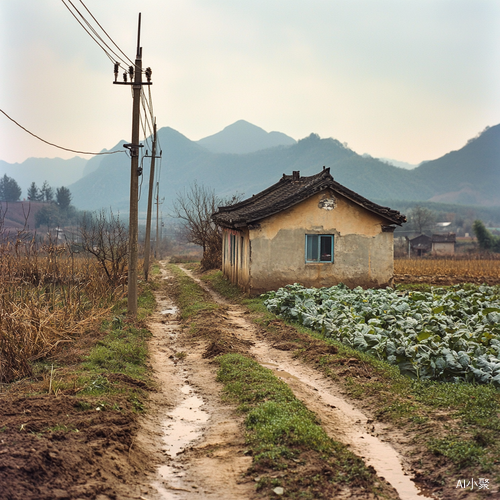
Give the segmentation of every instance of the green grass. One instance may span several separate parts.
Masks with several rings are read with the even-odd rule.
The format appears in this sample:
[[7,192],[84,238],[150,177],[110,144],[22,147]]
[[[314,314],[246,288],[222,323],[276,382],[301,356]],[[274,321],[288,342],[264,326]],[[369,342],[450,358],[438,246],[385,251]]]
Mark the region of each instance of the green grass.
[[[416,381],[402,375],[398,368],[368,354],[362,353],[331,339],[327,339],[317,332],[298,324],[284,321],[301,333],[335,346],[338,352],[329,359],[354,358],[369,369],[373,380],[362,380],[351,377],[338,377],[328,368],[328,358],[322,357],[317,367],[344,384],[347,394],[354,398],[360,399],[371,397],[377,402],[376,417],[382,421],[388,421],[398,426],[408,426],[415,428],[432,424],[435,411],[444,412],[448,415],[452,423],[444,436],[427,440],[426,445],[430,452],[446,457],[454,463],[457,470],[478,464],[487,469],[500,461],[500,391],[492,386],[467,383],[449,383],[430,381]],[[203,278],[220,294],[247,307],[253,314],[255,322],[272,334],[274,326],[270,323],[277,318],[267,310],[263,303],[263,298],[245,298],[242,292],[223,277],[222,273],[218,272]],[[430,285],[397,285],[398,290],[430,290]]]
[[[127,318],[127,304],[126,299],[118,301],[113,308],[113,317],[103,321],[101,328],[105,335],[94,346],[81,364],[75,385],[81,389],[77,394],[82,397],[110,397],[117,394],[125,394],[135,411],[144,411],[143,403],[144,391],[136,387],[109,381],[107,377],[112,374],[122,374],[135,380],[149,382],[147,365],[148,353],[148,347],[147,343],[152,334],[142,326],[142,321],[153,312],[156,306],[155,297],[151,290],[152,284],[142,285],[138,299],[138,313],[136,322]],[[79,409],[86,409],[86,403],[81,401]],[[119,403],[109,403],[111,408],[119,407]],[[94,410],[96,402],[89,403]],[[103,410],[108,403],[104,403]]]
[[144,379],[146,370],[146,363],[148,352],[147,341],[151,335],[149,331],[143,328],[139,328],[131,324],[124,323],[121,316],[117,316],[110,322],[105,322],[103,325],[104,329],[108,332],[106,336],[95,345],[83,363],[83,368],[95,373],[121,373],[134,378]]
[[224,384],[224,392],[229,399],[239,404],[239,410],[246,413],[245,424],[248,430],[247,442],[251,449],[255,462],[263,462],[272,468],[279,469],[287,467],[285,459],[299,457],[303,451],[313,450],[328,458],[335,457],[336,463],[356,463],[358,473],[366,480],[370,475],[360,460],[356,458],[342,445],[329,438],[320,425],[315,414],[308,410],[302,402],[296,398],[287,384],[280,380],[268,369],[263,367],[256,362],[239,354],[227,354],[216,358],[220,366],[217,379]]
[[168,267],[175,276],[179,285],[178,288],[177,299],[178,305],[181,311],[181,315],[182,319],[187,319],[192,318],[201,312],[213,310],[218,308],[218,305],[212,300],[207,292],[188,276],[177,266],[173,265],[169,265]]
[[144,319],[151,314],[155,309],[156,305],[156,301],[153,293],[150,286],[143,290],[138,297],[137,304],[137,320],[140,321]]
[[202,280],[210,284],[213,289],[224,297],[231,300],[240,301],[242,297],[242,292],[240,288],[232,283],[224,277],[222,271],[212,271],[200,277]]
[[454,463],[461,467],[475,463],[479,463],[480,459],[484,454],[484,449],[479,444],[463,439],[458,436],[448,436],[442,439],[431,439],[428,444],[429,448],[433,453],[447,457]]
[[158,262],[154,262],[151,266],[151,276],[153,277],[159,275],[161,271],[161,267],[159,263]]

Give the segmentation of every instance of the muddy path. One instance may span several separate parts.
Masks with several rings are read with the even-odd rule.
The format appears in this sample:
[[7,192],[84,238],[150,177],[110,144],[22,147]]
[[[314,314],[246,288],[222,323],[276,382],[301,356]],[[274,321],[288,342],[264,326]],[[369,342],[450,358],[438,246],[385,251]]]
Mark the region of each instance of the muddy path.
[[[205,338],[191,339],[180,322],[169,288],[174,286],[172,276],[162,269],[165,286],[157,295],[158,309],[149,324],[153,337],[150,348],[152,364],[160,390],[153,399],[152,407],[137,438],[142,447],[154,457],[157,473],[150,479],[155,492],[149,491],[148,498],[170,499],[201,498],[255,498],[255,478],[244,474],[253,460],[245,454],[243,422],[232,407],[221,402],[220,385],[216,380],[216,367],[209,359],[210,341]],[[244,346],[252,357],[288,384],[295,394],[311,410],[316,413],[329,436],[349,446],[352,451],[375,469],[381,481],[398,492],[390,497],[406,500],[436,498],[429,493],[418,489],[412,480],[412,472],[409,464],[388,441],[398,441],[401,447],[401,436],[396,440],[392,438],[387,427],[373,421],[363,409],[346,400],[339,387],[315,370],[293,357],[287,346],[271,342],[249,318],[245,308],[226,301],[194,276],[186,269],[182,270],[209,292],[214,300],[223,306],[218,318],[220,327],[230,330],[235,345]],[[338,498],[372,498],[346,488]]]
[[178,311],[169,292],[172,277],[163,270],[162,280],[164,284],[161,291],[156,293],[157,310],[147,325],[154,336],[150,342],[150,355],[158,390],[151,396],[150,409],[144,419],[137,437],[137,443],[151,458],[156,467],[156,473],[150,476],[150,488],[145,498],[160,499],[211,498],[229,499],[251,498],[255,487],[251,480],[245,480],[242,475],[248,468],[252,459],[245,455],[245,450],[241,418],[236,416],[233,407],[224,404],[220,399],[220,385],[216,380],[216,370],[209,360],[202,357],[206,342],[191,342],[187,348],[183,339],[184,331],[178,317]]

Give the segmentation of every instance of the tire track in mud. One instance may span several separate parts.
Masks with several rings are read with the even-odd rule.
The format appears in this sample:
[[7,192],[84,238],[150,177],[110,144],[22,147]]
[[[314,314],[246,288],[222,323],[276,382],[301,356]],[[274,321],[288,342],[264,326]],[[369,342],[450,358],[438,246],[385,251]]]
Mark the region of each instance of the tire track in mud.
[[193,498],[208,499],[212,498],[232,500],[253,498],[254,485],[250,480],[242,481],[242,475],[250,466],[252,459],[244,454],[245,450],[241,418],[234,415],[233,407],[220,402],[220,385],[216,380],[215,367],[206,359],[201,358],[206,344],[189,342],[189,355],[183,351],[183,330],[178,318],[178,312],[169,292],[171,278],[166,271],[162,270],[165,286],[156,294],[157,310],[147,325],[153,336],[150,342],[150,358],[158,390],[151,395],[149,409],[141,424],[137,439],[138,445],[150,456],[157,473],[150,474],[150,486],[142,499],[180,500]]
[[386,481],[395,488],[402,500],[421,500],[425,498],[435,498],[433,495],[420,491],[412,480],[411,470],[403,458],[390,443],[377,436],[386,434],[383,424],[375,422],[344,398],[339,387],[320,373],[297,360],[293,359],[289,352],[274,348],[271,343],[257,335],[257,327],[246,317],[244,309],[227,301],[196,277],[188,270],[179,266],[189,276],[208,292],[216,302],[227,307],[223,317],[234,329],[235,336],[252,344],[249,351],[261,365],[269,368],[291,388],[297,398],[303,401],[319,418],[324,429],[331,438],[349,446],[352,451],[375,469],[380,478]]

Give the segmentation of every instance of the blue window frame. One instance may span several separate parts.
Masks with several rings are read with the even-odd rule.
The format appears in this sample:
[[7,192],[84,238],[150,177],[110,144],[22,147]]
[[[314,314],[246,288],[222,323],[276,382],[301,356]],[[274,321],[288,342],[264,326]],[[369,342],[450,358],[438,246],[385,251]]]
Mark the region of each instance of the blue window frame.
[[318,235],[306,234],[305,247],[305,257],[306,263],[314,263],[319,262],[332,263],[334,260],[334,235]]
[[235,266],[236,262],[236,236],[232,234],[230,236],[230,264]]

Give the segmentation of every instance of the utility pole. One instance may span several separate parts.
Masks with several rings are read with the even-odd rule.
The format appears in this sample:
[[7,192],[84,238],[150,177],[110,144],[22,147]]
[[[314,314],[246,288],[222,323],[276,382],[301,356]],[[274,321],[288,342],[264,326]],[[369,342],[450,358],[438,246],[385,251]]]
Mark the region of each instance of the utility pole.
[[146,230],[145,243],[145,247],[144,270],[145,280],[148,281],[149,267],[150,252],[151,240],[150,242],[151,234],[151,218],[152,212],[153,190],[155,170],[155,166],[157,133],[156,122],[155,120],[153,127],[154,134],[153,141],[151,162],[149,184],[148,202],[147,213]]
[[[159,198],[159,184],[157,181],[156,188],[156,231],[155,252],[155,257],[159,259],[159,207],[160,203]],[[162,198],[162,200],[161,205],[163,202],[164,198]]]
[[130,150],[131,164],[130,203],[129,222],[128,295],[128,314],[134,318],[137,314],[137,279],[138,241],[138,177],[143,173],[139,171],[139,148],[143,146],[139,142],[140,113],[141,93],[142,85],[150,85],[151,71],[149,67],[146,71],[148,82],[142,82],[142,49],[140,46],[141,14],[139,13],[138,25],[137,48],[135,66],[130,66],[128,72],[131,81],[127,83],[127,73],[124,73],[124,82],[117,82],[118,70],[118,63],[115,64],[115,79],[114,84],[132,85],[133,93],[132,134],[132,140],[130,144],[125,144],[124,147]]

